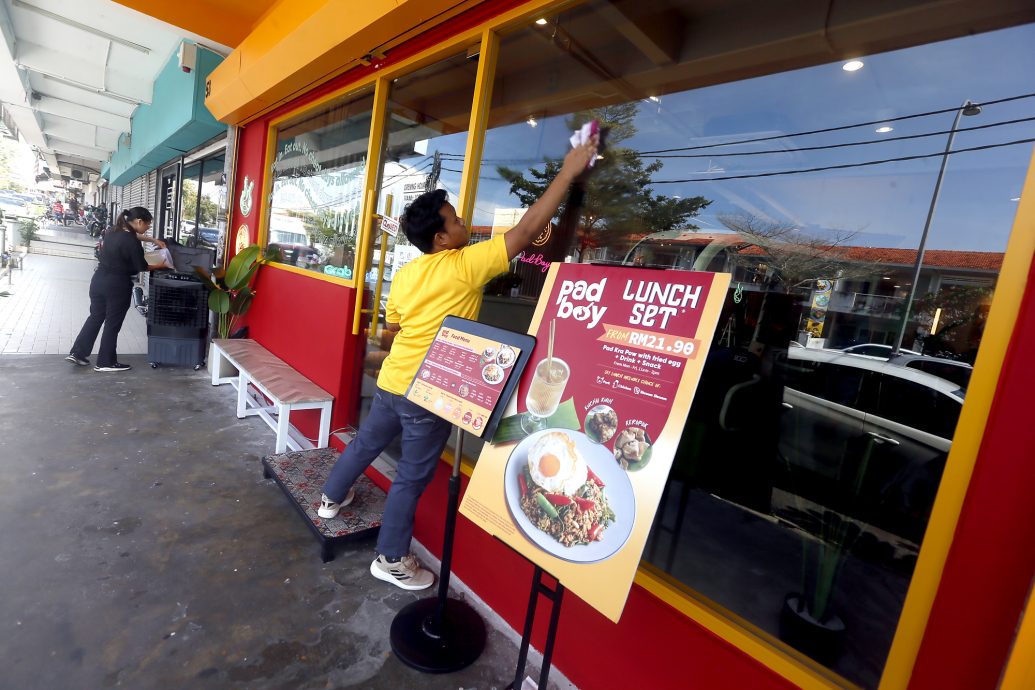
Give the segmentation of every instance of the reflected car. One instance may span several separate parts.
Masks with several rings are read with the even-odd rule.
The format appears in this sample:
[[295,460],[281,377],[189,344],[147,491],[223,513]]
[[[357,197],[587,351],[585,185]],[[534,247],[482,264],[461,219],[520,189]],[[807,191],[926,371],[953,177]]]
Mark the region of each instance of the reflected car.
[[13,194],[0,194],[0,209],[6,217],[23,217],[27,215],[27,206],[24,200]]
[[201,226],[197,232],[197,246],[202,247],[215,248],[219,242],[219,232],[218,228]]
[[312,267],[322,263],[322,255],[317,248],[305,245],[282,243],[270,243],[267,247],[267,254],[273,254],[273,260],[282,263],[303,267]]
[[788,350],[777,368],[783,384],[783,400],[778,443],[779,470],[778,489],[885,531],[917,545],[922,539],[965,395],[960,385],[926,372],[873,358],[834,351],[797,348]]
[[[893,346],[884,344],[871,343],[860,344],[840,349],[839,351],[849,354],[877,358],[887,360],[891,357],[893,350]],[[900,353],[912,355],[919,355],[922,353],[906,349],[899,349]]]
[[901,353],[890,358],[889,363],[894,365],[901,366],[925,372],[949,381],[955,384],[965,391],[969,384],[973,368],[970,364],[945,358],[909,353],[900,350]]

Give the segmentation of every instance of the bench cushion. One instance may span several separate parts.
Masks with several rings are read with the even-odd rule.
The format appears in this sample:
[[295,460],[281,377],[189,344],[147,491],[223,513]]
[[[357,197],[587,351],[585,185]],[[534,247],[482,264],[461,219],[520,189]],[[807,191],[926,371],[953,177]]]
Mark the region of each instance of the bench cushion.
[[333,396],[301,374],[252,339],[216,339],[212,342],[240,369],[246,371],[249,377],[258,381],[280,402],[288,404],[317,402],[333,400]]

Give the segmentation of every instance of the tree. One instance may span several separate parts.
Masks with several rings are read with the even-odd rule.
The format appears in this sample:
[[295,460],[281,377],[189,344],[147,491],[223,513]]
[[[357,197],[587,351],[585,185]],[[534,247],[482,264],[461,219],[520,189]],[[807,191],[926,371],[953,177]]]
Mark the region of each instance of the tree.
[[[594,119],[599,120],[602,131],[606,131],[606,147],[592,172],[583,184],[576,184],[558,217],[571,216],[574,209],[578,216],[572,219],[578,255],[588,248],[613,245],[635,235],[675,229],[693,229],[690,219],[712,202],[700,196],[684,198],[655,195],[651,188],[652,176],[664,166],[659,159],[645,165],[639,152],[619,144],[635,135],[637,131],[634,121],[639,108],[638,101],[581,111],[566,120],[566,125],[573,130]],[[561,167],[563,161],[546,159],[541,170],[533,166],[524,172],[498,165],[497,172],[511,185],[510,192],[518,197],[523,206],[529,207],[542,195]]]
[[916,300],[913,309],[917,321],[925,326],[926,331],[935,330],[934,334],[928,335],[922,340],[925,353],[954,357],[959,356],[971,362],[980,341],[993,291],[993,287],[950,285],[942,288],[936,292],[928,293]]
[[[182,213],[181,220],[187,222],[194,223],[197,216],[197,206],[198,202],[197,183],[191,184],[192,180],[188,180],[183,183],[182,194]],[[218,213],[218,206],[216,202],[206,196],[201,196],[201,211],[200,226],[206,227],[215,226]]]
[[842,279],[865,276],[872,273],[872,267],[849,263],[845,246],[857,233],[837,230],[832,237],[821,237],[804,233],[793,225],[772,222],[748,215],[722,214],[718,218],[721,223],[738,234],[743,241],[731,247],[731,258],[735,264],[754,270],[770,290],[780,285],[785,293],[810,286],[818,279]]

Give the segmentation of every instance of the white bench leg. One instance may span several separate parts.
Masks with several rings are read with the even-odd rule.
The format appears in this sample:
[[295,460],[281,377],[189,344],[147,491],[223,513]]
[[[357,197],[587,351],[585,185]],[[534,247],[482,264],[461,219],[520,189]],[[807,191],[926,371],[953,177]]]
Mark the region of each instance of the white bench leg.
[[276,433],[276,441],[275,452],[279,454],[285,451],[287,447],[290,407],[285,404],[278,404],[278,421]]
[[238,384],[237,409],[236,413],[238,418],[244,418],[246,414],[247,389],[249,381],[243,370],[239,373]]
[[323,448],[329,446],[329,436],[331,420],[331,403],[327,402],[321,407],[320,414],[320,422],[318,440],[317,448]]
[[209,361],[211,365],[211,384],[214,386],[219,384],[222,377],[222,365],[223,361],[222,352],[214,343],[210,346]]

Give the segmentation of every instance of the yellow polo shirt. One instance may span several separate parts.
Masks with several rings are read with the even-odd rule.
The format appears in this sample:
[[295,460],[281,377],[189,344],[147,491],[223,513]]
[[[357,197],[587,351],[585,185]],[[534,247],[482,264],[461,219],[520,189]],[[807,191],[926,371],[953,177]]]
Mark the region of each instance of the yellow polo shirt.
[[386,307],[386,321],[400,324],[401,329],[395,338],[389,355],[383,363],[378,379],[378,386],[391,393],[404,395],[414,377],[444,318],[449,315],[475,320],[481,305],[484,285],[495,276],[508,270],[509,262],[503,234],[492,239],[456,250],[447,250],[421,256],[407,264],[394,276]]

